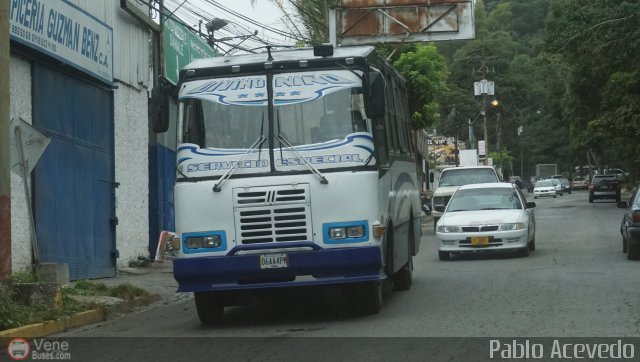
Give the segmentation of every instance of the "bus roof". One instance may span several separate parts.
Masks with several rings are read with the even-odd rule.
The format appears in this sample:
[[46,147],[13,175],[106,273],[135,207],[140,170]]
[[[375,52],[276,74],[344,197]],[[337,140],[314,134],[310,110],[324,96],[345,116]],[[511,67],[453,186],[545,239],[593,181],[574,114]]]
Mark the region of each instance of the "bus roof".
[[[303,60],[320,60],[324,59],[331,60],[353,57],[367,57],[376,50],[373,46],[352,46],[348,47],[334,47],[334,55],[328,57],[314,56],[314,48],[298,48],[282,50],[272,50],[271,53],[273,58],[272,62]],[[236,65],[263,64],[268,61],[268,54],[266,51],[261,53],[232,56],[225,56],[209,58],[195,59],[184,67],[183,70],[222,67],[226,67]]]

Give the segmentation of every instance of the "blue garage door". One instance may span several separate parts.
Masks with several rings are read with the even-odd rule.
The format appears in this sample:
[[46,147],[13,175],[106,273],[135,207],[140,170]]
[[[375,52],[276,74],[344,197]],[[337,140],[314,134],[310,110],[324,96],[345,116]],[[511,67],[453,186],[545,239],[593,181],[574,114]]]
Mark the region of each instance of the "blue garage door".
[[49,136],[51,142],[34,170],[34,195],[36,232],[38,239],[41,262],[56,262],[68,264],[71,279],[97,278],[115,276],[115,227],[116,223],[115,214],[113,99],[111,91],[37,64],[33,66],[33,123],[35,127]]

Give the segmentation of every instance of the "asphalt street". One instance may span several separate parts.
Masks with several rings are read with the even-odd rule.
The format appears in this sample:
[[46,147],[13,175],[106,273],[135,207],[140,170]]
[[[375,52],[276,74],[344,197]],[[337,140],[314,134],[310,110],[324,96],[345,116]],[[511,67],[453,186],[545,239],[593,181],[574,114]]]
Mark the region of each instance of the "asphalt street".
[[460,257],[448,262],[438,260],[432,225],[426,225],[421,243],[421,253],[415,258],[414,282],[411,290],[404,292],[385,291],[384,306],[380,314],[369,316],[355,315],[347,309],[341,290],[306,290],[296,293],[276,294],[248,306],[227,308],[222,325],[214,327],[200,326],[192,300],[178,300],[107,322],[70,331],[60,336],[205,336],[250,337],[316,336],[329,337],[407,337],[444,336],[460,337],[523,336],[583,337],[590,336],[636,336],[640,334],[640,262],[628,261],[623,253],[619,227],[622,211],[611,201],[587,202],[587,193],[578,191],[555,199],[538,199],[536,208],[537,228],[536,236],[537,250],[525,258],[509,254],[485,254]]

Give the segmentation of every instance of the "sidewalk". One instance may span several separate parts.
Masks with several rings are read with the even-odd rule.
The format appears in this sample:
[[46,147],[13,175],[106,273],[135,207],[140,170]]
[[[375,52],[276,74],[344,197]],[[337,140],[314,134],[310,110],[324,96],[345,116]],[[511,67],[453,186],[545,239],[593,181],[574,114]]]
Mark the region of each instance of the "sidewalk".
[[11,337],[41,337],[58,333],[82,326],[107,320],[140,308],[149,308],[159,304],[171,304],[194,298],[192,293],[177,293],[177,283],[173,276],[173,267],[171,261],[150,263],[148,266],[132,268],[119,268],[117,277],[91,280],[97,283],[102,283],[110,287],[125,283],[144,289],[148,292],[151,296],[138,298],[130,301],[106,296],[102,297],[92,297],[101,304],[102,308],[79,313],[72,316],[50,321],[23,326],[7,330],[0,331],[0,339]]
[[163,262],[155,262],[143,267],[127,268],[122,268],[118,269],[118,275],[113,278],[98,279],[94,281],[102,283],[108,286],[113,286],[124,283],[128,283],[134,286],[139,287],[158,297],[157,303],[169,304],[192,298],[192,293],[176,293],[178,285],[177,281],[173,278],[173,269],[172,262],[170,260]]

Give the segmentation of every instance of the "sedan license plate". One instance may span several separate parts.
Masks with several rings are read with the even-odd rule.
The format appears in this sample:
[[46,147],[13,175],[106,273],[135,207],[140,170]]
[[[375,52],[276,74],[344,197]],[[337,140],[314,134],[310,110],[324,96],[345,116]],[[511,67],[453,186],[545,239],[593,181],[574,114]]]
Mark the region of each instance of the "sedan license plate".
[[284,268],[288,267],[288,258],[286,253],[279,253],[277,254],[266,254],[260,255],[260,268],[263,269]]
[[471,245],[488,245],[489,243],[489,238],[488,236],[484,236],[482,237],[471,237]]

